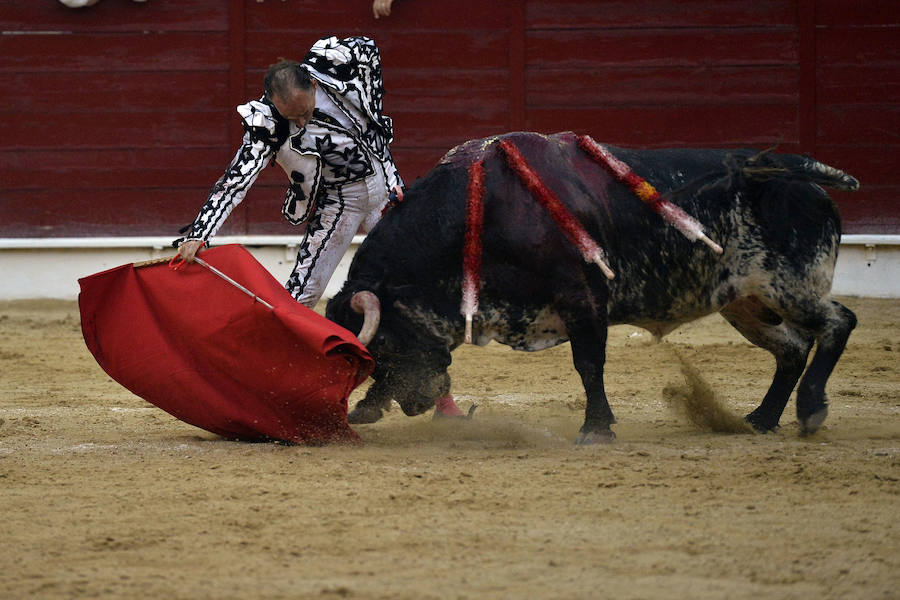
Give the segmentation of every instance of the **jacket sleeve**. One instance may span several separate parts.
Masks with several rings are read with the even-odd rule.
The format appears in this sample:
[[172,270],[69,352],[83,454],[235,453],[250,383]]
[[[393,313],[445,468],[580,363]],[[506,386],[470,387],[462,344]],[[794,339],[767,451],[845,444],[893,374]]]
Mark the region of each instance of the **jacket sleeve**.
[[216,234],[236,206],[241,202],[261,171],[269,162],[282,142],[283,128],[276,120],[269,106],[263,102],[253,100],[249,103],[238,106],[237,110],[241,117],[245,132],[241,145],[225,172],[214,185],[195,220],[185,229],[186,233],[185,237],[175,240],[175,246],[186,240],[207,240]]
[[404,183],[394,162],[389,148],[385,147],[385,151],[386,159],[382,161],[382,167],[384,171],[385,179],[388,190],[392,189],[397,186],[403,187]]

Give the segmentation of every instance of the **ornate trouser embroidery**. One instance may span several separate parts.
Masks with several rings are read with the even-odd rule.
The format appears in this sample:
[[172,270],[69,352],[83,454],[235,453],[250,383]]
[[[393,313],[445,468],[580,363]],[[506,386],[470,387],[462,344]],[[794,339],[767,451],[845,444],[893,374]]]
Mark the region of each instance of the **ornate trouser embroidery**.
[[384,178],[379,168],[376,173],[364,180],[330,190],[324,199],[320,201],[313,216],[308,223],[306,235],[299,248],[296,265],[286,284],[288,290],[297,301],[311,308],[319,301],[334,271],[360,228],[367,232],[375,225],[380,217],[381,208],[387,200]]

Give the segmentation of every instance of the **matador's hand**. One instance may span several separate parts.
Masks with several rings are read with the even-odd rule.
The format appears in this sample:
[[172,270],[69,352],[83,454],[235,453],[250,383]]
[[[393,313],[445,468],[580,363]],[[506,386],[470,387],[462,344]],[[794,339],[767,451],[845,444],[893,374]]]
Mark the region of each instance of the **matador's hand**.
[[200,248],[205,244],[205,240],[187,240],[180,244],[178,250],[179,256],[185,261],[189,263],[193,262],[196,255]]

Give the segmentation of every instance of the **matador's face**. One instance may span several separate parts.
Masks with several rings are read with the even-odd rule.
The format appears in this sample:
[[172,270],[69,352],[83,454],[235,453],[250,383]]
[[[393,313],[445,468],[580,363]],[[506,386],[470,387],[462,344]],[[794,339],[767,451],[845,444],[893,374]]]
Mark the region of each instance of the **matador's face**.
[[275,107],[282,116],[289,121],[297,125],[298,128],[303,129],[311,118],[315,107],[315,102],[316,82],[313,82],[313,86],[308,90],[303,90],[298,88],[294,88],[287,92],[286,95],[278,94],[272,96],[271,100]]

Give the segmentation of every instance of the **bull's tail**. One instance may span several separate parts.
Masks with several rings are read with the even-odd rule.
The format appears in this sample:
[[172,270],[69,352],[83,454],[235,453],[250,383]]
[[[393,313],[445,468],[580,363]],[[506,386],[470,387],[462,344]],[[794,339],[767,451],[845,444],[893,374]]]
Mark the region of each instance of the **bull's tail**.
[[808,177],[813,182],[823,186],[846,191],[855,191],[859,189],[859,181],[850,175],[838,169],[808,157],[802,156],[790,157],[798,160],[799,164],[796,166],[790,165],[789,167],[793,174],[803,177]]
[[781,177],[789,177],[793,179],[804,179],[825,187],[848,191],[855,191],[859,189],[859,180],[840,170],[806,156],[792,155],[774,155],[764,152],[746,161],[742,168],[744,176],[752,180],[763,180]]

